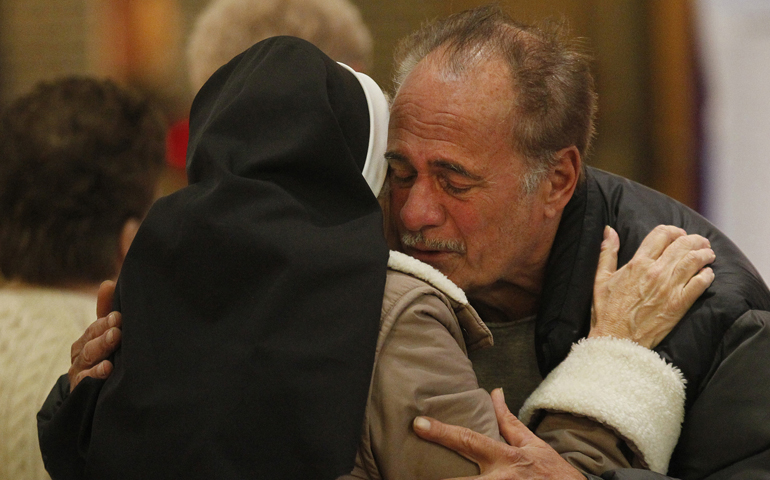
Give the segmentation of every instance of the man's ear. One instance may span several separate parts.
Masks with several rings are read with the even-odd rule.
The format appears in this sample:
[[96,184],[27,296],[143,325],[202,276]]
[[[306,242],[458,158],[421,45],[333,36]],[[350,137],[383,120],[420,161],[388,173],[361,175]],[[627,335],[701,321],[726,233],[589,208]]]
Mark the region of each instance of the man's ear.
[[545,212],[548,217],[553,218],[561,214],[561,213],[571,198],[578,183],[582,166],[582,161],[579,152],[575,146],[571,146],[560,150],[557,154],[557,163],[550,169],[547,180],[547,186],[545,202]]
[[126,221],[123,227],[119,238],[118,263],[119,270],[126,256],[132,242],[140,226],[141,222],[139,219],[131,217]]

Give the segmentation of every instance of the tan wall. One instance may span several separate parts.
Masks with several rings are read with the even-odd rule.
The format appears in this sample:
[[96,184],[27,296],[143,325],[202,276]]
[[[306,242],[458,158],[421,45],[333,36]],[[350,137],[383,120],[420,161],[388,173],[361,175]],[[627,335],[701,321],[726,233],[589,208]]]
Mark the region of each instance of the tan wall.
[[698,167],[696,78],[694,57],[692,14],[689,3],[681,0],[649,0],[650,26],[649,30],[651,48],[650,83],[656,87],[651,89],[651,103],[653,163],[652,168],[654,174],[649,185],[675,198],[692,207],[697,209],[700,188]]
[[0,58],[2,62],[0,69],[0,104],[5,104],[11,99],[28,90],[32,84],[41,79],[62,75],[88,71],[87,5],[85,0],[65,0],[54,2],[47,0],[0,0]]

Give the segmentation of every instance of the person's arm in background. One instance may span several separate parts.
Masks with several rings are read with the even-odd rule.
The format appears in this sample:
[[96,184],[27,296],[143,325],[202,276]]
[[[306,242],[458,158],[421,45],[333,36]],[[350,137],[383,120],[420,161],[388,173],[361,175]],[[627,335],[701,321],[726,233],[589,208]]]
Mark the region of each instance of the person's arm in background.
[[[618,244],[617,234],[610,229],[605,234],[595,288],[591,336],[585,343],[608,340],[600,337],[608,334],[636,341],[639,345],[634,346],[640,355],[658,356],[648,350],[663,338],[711,283],[714,277],[710,268],[703,268],[715,259],[707,240],[699,236],[685,236],[681,229],[673,227],[659,227],[648,235],[631,263],[616,271]],[[444,445],[479,464],[482,474],[479,478],[499,479],[514,478],[564,478],[564,460],[557,451],[535,435],[502,405],[496,402],[496,411],[501,432],[510,445],[494,442],[473,432],[430,419],[420,418],[414,421],[415,432],[423,438]],[[626,452],[621,451],[624,442],[613,441],[615,432],[630,425],[611,425],[598,438],[598,445],[589,445],[588,450],[606,457],[598,463],[605,468],[625,467],[623,459],[633,461]],[[662,391],[675,390],[668,400],[659,404],[667,408],[640,410],[645,415],[667,417],[665,410],[677,410],[683,416],[684,394],[683,380],[665,372],[665,362],[659,358],[663,380],[660,384],[646,384],[651,388]],[[556,424],[550,432],[558,439],[571,430],[580,431],[586,427],[579,420],[570,424]],[[584,467],[585,454],[579,438],[576,456],[564,455],[576,467]],[[681,418],[657,418],[660,428],[680,428]],[[621,362],[609,365],[620,372],[628,365],[632,372],[640,362]],[[577,396],[585,395],[600,402],[604,400],[601,391],[580,392],[578,388]],[[615,396],[611,400],[634,405],[635,391],[626,391],[626,402]],[[645,430],[648,418],[637,419],[638,425],[631,425],[631,430]],[[563,377],[553,382],[544,381],[544,390],[563,383]],[[663,455],[666,464],[676,442],[676,437]],[[544,425],[548,426],[549,410],[546,403]],[[560,367],[570,363],[574,350]],[[650,365],[656,362],[645,359],[640,363]],[[543,405],[529,405],[531,409],[543,408]],[[567,410],[571,414],[581,415],[581,411]],[[661,478],[658,474],[650,472],[650,478]],[[598,420],[598,427],[603,428],[603,418]],[[656,462],[660,460],[661,452],[651,452],[657,455]],[[573,368],[565,376],[576,374]],[[618,352],[621,359],[627,354]],[[557,388],[559,394],[568,393]],[[553,410],[561,411],[558,404]],[[620,459],[617,465],[612,458]]]

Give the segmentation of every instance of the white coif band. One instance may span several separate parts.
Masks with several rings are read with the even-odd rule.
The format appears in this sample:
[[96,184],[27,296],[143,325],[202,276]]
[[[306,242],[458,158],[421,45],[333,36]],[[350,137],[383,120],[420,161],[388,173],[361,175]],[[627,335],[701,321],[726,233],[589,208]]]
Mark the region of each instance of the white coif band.
[[375,81],[365,74],[357,72],[347,65],[337,62],[342,66],[354,74],[363,88],[367,101],[370,119],[369,142],[366,160],[362,173],[375,196],[378,196],[384,183],[387,172],[387,164],[384,157],[387,145],[387,139],[389,116],[388,102],[384,94]]

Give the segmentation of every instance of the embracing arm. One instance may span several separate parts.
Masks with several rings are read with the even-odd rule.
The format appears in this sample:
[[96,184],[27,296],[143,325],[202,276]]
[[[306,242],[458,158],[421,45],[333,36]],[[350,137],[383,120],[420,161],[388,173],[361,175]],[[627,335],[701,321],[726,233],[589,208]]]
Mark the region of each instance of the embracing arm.
[[[616,272],[618,243],[617,234],[610,229],[606,229],[596,283],[594,301],[594,312],[590,337],[612,336],[630,339],[648,348],[659,342],[710,284],[713,280],[713,271],[704,267],[715,259],[706,239],[696,235],[686,235],[681,229],[674,227],[658,227],[648,235],[633,260]],[[533,472],[538,472],[530,478],[566,478],[560,472],[562,459],[554,449],[537,443],[528,434],[529,430],[521,423],[510,424],[508,428],[522,434],[511,436],[517,441],[525,437],[527,444],[516,444],[506,435],[509,445],[490,447],[487,441],[471,433],[432,420],[430,434],[419,433],[422,437],[455,449],[481,466],[482,478],[527,478]],[[618,442],[610,442],[600,448],[608,448],[608,458],[626,457]],[[452,436],[463,438],[464,449],[458,450],[451,440]],[[609,425],[610,430],[621,431],[622,425]],[[675,409],[683,408],[684,395],[678,405],[671,405]],[[679,428],[677,419],[669,419],[669,423]],[[539,445],[535,451],[529,447],[532,443]],[[568,411],[573,414],[584,415],[582,411]],[[663,454],[667,461],[671,450]],[[602,400],[601,395],[588,395]],[[503,420],[498,416],[502,431]],[[576,429],[582,428],[580,424],[575,424]],[[681,381],[679,387],[683,391]]]
[[[501,406],[496,408],[501,429],[509,445],[494,445],[470,435],[457,427],[441,425],[432,420],[440,430],[429,438],[443,438],[441,444],[458,451],[479,464],[484,478],[582,478],[572,467],[586,474],[599,474],[620,468],[643,467],[665,473],[671,452],[676,442],[683,416],[684,386],[680,376],[656,354],[627,340],[598,338],[584,341],[575,346],[569,357],[551,374],[526,402],[520,414],[521,422]],[[541,421],[536,427],[530,422],[536,410]],[[449,444],[443,441],[454,437],[458,439]],[[537,436],[526,427],[525,422],[533,428]]]
[[[766,368],[770,350],[770,311],[749,311],[736,321],[724,336],[712,374],[707,384],[690,410],[679,441],[676,456],[672,459],[671,476],[641,469],[633,464],[628,468],[619,463],[600,475],[586,474],[588,478],[594,480],[670,480],[676,478],[701,478],[705,480],[742,480],[746,478],[765,478],[770,476],[770,423],[756,420],[765,415],[770,399],[770,368]],[[567,422],[559,427],[564,431],[585,431],[592,436],[586,443],[598,443],[606,456],[607,446],[613,443],[611,432],[596,424],[598,431],[590,432],[591,427],[574,423],[577,418],[566,415]],[[432,422],[437,429],[434,433],[419,433],[425,438],[451,445],[450,438],[460,438],[459,429]],[[468,434],[463,447],[457,447],[456,451],[468,450],[470,455],[493,450],[481,440]],[[516,428],[514,421],[498,413],[498,422],[502,425],[508,420],[508,428]],[[483,477],[500,479],[525,477],[505,476],[501,467],[499,476]],[[560,478],[544,475],[540,478]],[[578,449],[585,451],[585,443]],[[527,429],[519,423],[519,429]]]
[[[587,472],[598,474],[610,469],[638,466],[662,473],[666,472],[671,454],[676,445],[684,416],[684,379],[680,372],[649,349],[659,343],[714,279],[713,271],[705,265],[714,261],[714,254],[705,238],[695,235],[687,236],[680,228],[659,226],[649,234],[631,261],[620,271],[616,271],[619,240],[613,229],[606,227],[596,277],[592,315],[592,326],[589,338],[574,345],[569,357],[553,371],[527,401],[520,414],[524,422],[533,428],[570,462]],[[567,414],[552,418],[550,412],[565,412],[585,417],[570,420]],[[577,424],[579,428],[562,428],[570,423]],[[620,441],[611,442],[614,434]]]
[[621,468],[603,473],[600,478],[604,480],[670,480],[674,478],[696,478],[706,480],[742,480],[750,478],[770,478],[770,422],[765,421],[770,398],[770,311],[750,310],[737,319],[725,334],[721,342],[709,377],[695,402],[689,409],[669,472],[670,477],[649,471],[630,468]]
[[[597,474],[612,469],[637,465],[662,473],[666,472],[671,454],[676,444],[684,416],[685,389],[682,374],[653,352],[627,340],[604,337],[584,340],[573,346],[569,356],[552,372],[527,400],[518,417],[573,464],[584,471]],[[573,420],[566,414],[556,415],[548,412],[563,412],[579,416]],[[614,434],[624,441],[612,441]],[[589,442],[586,449],[582,439]],[[545,421],[538,423],[544,414]]]

